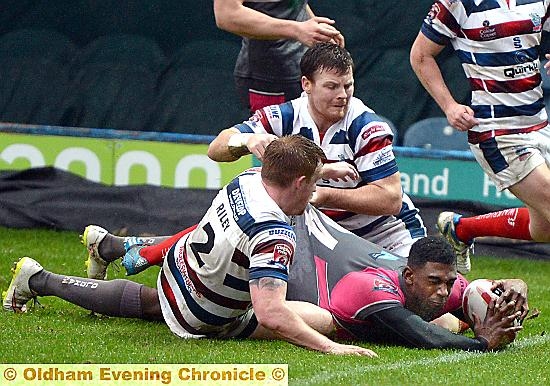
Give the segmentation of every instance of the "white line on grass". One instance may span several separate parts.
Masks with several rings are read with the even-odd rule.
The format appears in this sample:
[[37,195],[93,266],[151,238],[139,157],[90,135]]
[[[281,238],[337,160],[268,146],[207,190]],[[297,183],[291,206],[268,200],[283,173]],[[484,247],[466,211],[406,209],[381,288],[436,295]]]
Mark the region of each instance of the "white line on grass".
[[[478,356],[486,355],[486,353],[480,352],[472,352],[460,351],[439,356],[422,359],[375,365],[357,365],[352,367],[348,367],[344,370],[329,370],[321,372],[310,378],[306,379],[292,380],[292,385],[315,385],[321,382],[330,382],[331,379],[337,379],[341,377],[347,377],[356,373],[363,375],[370,371],[376,372],[392,370],[400,370],[420,366],[432,366],[443,363],[455,363],[463,361],[469,361]],[[550,341],[550,335],[534,336],[519,340],[513,343],[509,348],[511,350],[520,349],[546,343]]]

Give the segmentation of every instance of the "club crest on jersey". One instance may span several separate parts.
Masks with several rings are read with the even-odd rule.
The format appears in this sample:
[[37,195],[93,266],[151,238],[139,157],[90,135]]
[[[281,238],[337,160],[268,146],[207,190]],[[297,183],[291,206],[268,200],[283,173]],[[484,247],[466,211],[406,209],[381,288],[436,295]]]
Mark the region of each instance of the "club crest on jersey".
[[542,29],[542,17],[535,13],[531,13],[529,16],[531,17],[531,20],[533,24],[533,32],[540,32]]
[[274,248],[273,255],[273,259],[274,263],[287,267],[291,264],[292,260],[292,248],[289,246],[285,244],[276,244]]
[[398,291],[396,286],[392,283],[376,279],[375,278],[373,287],[373,291],[382,291],[390,293],[396,295],[398,295]]

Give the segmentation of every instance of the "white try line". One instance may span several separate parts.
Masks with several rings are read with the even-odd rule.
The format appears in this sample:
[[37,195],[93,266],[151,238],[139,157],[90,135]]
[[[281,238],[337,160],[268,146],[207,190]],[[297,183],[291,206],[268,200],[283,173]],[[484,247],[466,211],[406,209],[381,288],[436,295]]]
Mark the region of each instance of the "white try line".
[[[489,354],[482,352],[474,352],[460,351],[435,357],[408,361],[402,361],[391,363],[377,365],[373,364],[357,365],[353,367],[348,367],[344,370],[330,371],[321,372],[310,378],[306,379],[292,380],[292,385],[315,385],[322,381],[326,382],[334,379],[336,385],[338,377],[347,377],[355,373],[364,375],[370,371],[375,371],[402,370],[419,366],[432,366],[443,363],[456,363],[464,361],[472,361],[475,357]],[[542,344],[550,341],[550,335],[545,335],[541,336],[534,336],[515,341],[507,350],[515,350]]]

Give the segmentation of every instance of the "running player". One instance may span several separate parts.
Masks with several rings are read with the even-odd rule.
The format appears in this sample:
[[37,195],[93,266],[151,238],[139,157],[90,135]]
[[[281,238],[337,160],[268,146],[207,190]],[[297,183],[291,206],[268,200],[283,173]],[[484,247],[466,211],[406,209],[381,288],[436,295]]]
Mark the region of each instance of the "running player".
[[[541,85],[539,52],[543,29],[548,30],[547,20],[550,1],[472,1],[438,0],[432,7],[411,49],[411,64],[422,84],[442,109],[451,125],[461,131],[467,131],[470,148],[483,170],[499,190],[509,189],[513,194],[526,204],[526,208],[518,208],[465,219],[453,212],[442,212],[438,219],[438,228],[453,245],[457,254],[459,272],[468,273],[471,267],[469,254],[474,238],[480,236],[495,236],[543,242],[550,242],[550,168],[550,133]],[[471,106],[462,105],[455,100],[448,89],[435,58],[448,43],[454,47],[472,90]]]

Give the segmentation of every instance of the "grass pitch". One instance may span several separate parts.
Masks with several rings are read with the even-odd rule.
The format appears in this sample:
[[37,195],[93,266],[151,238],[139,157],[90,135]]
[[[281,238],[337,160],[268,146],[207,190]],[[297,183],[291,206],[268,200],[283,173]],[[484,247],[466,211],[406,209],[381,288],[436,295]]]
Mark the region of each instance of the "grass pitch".
[[[283,363],[289,364],[289,384],[294,385],[487,385],[539,385],[550,384],[550,338],[546,332],[550,329],[550,261],[542,261],[473,257],[473,271],[466,278],[522,278],[529,284],[529,305],[542,311],[538,318],[527,321],[517,340],[503,351],[492,353],[471,353],[449,350],[420,350],[359,343],[376,351],[380,358],[339,357],[317,353],[277,341],[242,341],[182,340],[171,334],[166,324],[93,316],[87,311],[58,299],[49,297],[39,299],[43,305],[22,316],[0,311],[2,338],[0,346],[0,363],[136,363],[149,364],[172,363]],[[59,232],[47,230],[21,230],[0,228],[0,289],[5,291],[11,279],[10,269],[14,261],[25,255],[35,258],[47,269],[57,273],[80,276],[85,276],[84,262],[86,253],[75,232]],[[131,278],[150,286],[155,286],[158,267]],[[124,278],[124,273],[109,268],[109,278]]]

